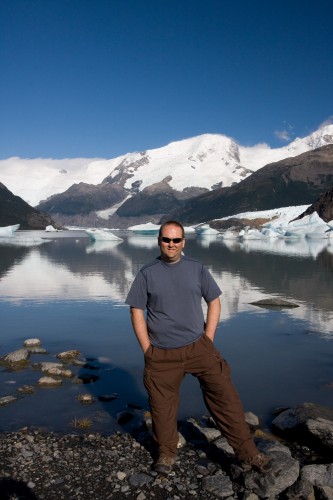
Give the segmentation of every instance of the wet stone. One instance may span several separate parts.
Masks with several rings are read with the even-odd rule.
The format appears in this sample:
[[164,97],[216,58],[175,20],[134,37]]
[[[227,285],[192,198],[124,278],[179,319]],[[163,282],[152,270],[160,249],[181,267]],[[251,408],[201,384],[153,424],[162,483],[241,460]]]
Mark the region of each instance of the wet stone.
[[16,401],[17,401],[17,397],[13,396],[5,396],[0,398],[0,406],[5,406]]
[[26,339],[23,344],[24,346],[25,347],[29,347],[27,348],[33,347],[37,347],[41,345],[41,343],[40,339],[36,338],[29,338],[31,339]]

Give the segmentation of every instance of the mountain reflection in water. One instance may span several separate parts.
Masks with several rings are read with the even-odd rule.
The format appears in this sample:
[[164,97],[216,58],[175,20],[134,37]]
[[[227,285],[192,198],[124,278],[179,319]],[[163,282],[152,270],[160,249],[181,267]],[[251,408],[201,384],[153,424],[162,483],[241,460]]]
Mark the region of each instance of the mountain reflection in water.
[[[131,327],[128,310],[124,303],[129,287],[141,266],[159,255],[156,237],[137,235],[125,231],[117,233],[124,241],[91,242],[80,232],[66,232],[46,235],[49,241],[35,246],[12,246],[0,243],[0,309],[2,324],[0,356],[21,347],[24,339],[39,337],[51,357],[66,349],[79,349],[84,357],[94,360],[101,375],[100,381],[86,391],[120,394],[115,401],[105,404],[98,401],[87,409],[78,408],[74,395],[81,389],[68,382],[58,389],[36,390],[35,394],[0,409],[0,430],[25,424],[24,419],[32,423],[65,429],[71,419],[83,412],[100,413],[99,425],[104,431],[112,430],[116,414],[126,408],[127,403],[148,405],[141,378],[143,358]],[[235,384],[239,391],[246,410],[251,410],[265,420],[269,419],[272,409],[277,406],[294,405],[306,400],[329,405],[332,399],[333,371],[331,362],[333,351],[333,247],[328,240],[287,243],[281,240],[268,242],[248,241],[244,243],[223,240],[216,236],[200,237],[191,234],[187,239],[184,253],[205,263],[223,291],[221,320],[214,342],[231,365]],[[180,410],[180,417],[205,413],[200,391],[196,381],[188,377],[183,384]],[[1,396],[14,394],[19,384],[36,382],[40,374],[31,369],[13,373],[1,367]],[[249,303],[268,297],[281,297],[300,306],[294,309],[266,310]],[[109,361],[101,365],[101,357]],[[39,362],[36,354],[31,361]]]

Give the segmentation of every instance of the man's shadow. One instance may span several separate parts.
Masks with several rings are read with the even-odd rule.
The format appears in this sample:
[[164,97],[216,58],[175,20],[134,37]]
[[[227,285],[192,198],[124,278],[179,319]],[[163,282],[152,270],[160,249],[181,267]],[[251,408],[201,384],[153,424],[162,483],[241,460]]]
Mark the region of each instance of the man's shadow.
[[1,500],[11,500],[15,498],[22,500],[38,500],[38,498],[30,489],[25,482],[15,480],[11,478],[0,478],[0,496]]

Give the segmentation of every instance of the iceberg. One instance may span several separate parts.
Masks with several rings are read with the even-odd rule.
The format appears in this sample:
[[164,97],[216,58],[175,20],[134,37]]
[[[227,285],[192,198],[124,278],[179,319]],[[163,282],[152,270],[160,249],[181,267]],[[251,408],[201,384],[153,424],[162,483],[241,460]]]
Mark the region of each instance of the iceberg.
[[[158,235],[161,224],[157,225],[150,222],[147,223],[128,227],[128,230],[133,232],[137,234],[148,235]],[[185,235],[186,234],[196,233],[194,227],[190,226],[184,226]]]
[[18,224],[9,226],[1,227],[0,228],[0,237],[9,237],[13,235],[19,229],[20,225],[21,224]]
[[[247,227],[238,231],[236,228],[230,228],[218,235],[224,239],[238,239],[242,241],[251,240],[258,240],[281,239],[287,241],[297,241],[301,239],[316,240],[321,239],[331,241],[333,240],[333,221],[327,223],[320,218],[317,212],[313,213],[300,219],[289,222],[283,217],[282,219],[272,220],[264,225],[259,229]],[[247,214],[242,214],[245,219]],[[200,227],[205,229],[205,225]]]
[[138,234],[144,234],[151,235],[158,234],[161,225],[157,225],[150,222],[147,223],[143,224],[141,224],[129,227],[128,230]]
[[89,237],[92,241],[101,241],[99,240],[106,241],[114,240],[117,241],[124,241],[120,238],[112,233],[109,229],[101,229],[91,228],[89,229],[85,229],[85,231]]
[[196,227],[195,231],[197,235],[215,235],[220,234],[219,231],[215,229],[210,227],[209,224],[204,224],[197,227]]

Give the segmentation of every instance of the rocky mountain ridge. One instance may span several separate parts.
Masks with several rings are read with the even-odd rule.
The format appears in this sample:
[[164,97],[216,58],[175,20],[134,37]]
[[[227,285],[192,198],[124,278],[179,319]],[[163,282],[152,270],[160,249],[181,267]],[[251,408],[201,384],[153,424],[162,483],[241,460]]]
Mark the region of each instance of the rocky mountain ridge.
[[[242,170],[243,179],[225,188],[214,184],[212,191],[204,187],[188,186],[181,191],[171,187],[172,176],[168,175],[157,182],[143,188],[140,180],[134,181],[129,172],[135,172],[123,165],[119,171],[115,171],[98,186],[81,185],[76,187],[77,195],[76,199],[81,206],[76,213],[70,212],[67,207],[73,202],[73,187],[61,195],[54,196],[37,207],[53,215],[54,218],[64,224],[91,223],[92,219],[98,221],[98,225],[122,228],[149,221],[156,223],[166,218],[176,217],[189,223],[197,223],[230,215],[244,211],[253,211],[300,204],[310,204],[333,185],[332,145],[326,145],[314,151],[309,151],[298,156],[285,159],[265,166],[250,175]],[[102,197],[105,190],[112,192],[117,191],[117,207],[108,211],[110,203]],[[105,210],[105,215],[97,214],[100,209]],[[146,160],[142,163],[147,164]]]
[[181,209],[172,211],[166,217],[176,218],[180,217],[186,223],[198,223],[230,216],[241,212],[267,210],[279,207],[312,204],[324,193],[333,187],[333,145],[328,145],[313,151],[304,153],[294,158],[290,158],[265,166],[237,185],[229,188],[221,188],[200,196],[184,204]]
[[[127,154],[111,160],[95,160],[89,163],[86,159],[82,170],[80,159],[68,160],[68,168],[60,168],[62,160],[56,160],[56,173],[51,160],[45,166],[39,158],[35,171],[34,160],[28,160],[30,183],[22,182],[23,169],[19,176],[7,173],[9,182],[17,185],[17,189],[11,191],[20,194],[23,185],[30,190],[31,198],[50,192],[50,181],[56,193],[60,186],[64,186],[71,180],[87,179],[93,182],[79,181],[69,185],[68,189],[48,197],[37,206],[38,210],[50,214],[59,224],[126,228],[132,225],[150,221],[156,223],[171,215],[195,223],[237,213],[244,209],[250,211],[283,206],[300,203],[311,204],[321,194],[331,187],[329,173],[324,173],[319,191],[315,186],[318,180],[313,180],[317,166],[309,166],[309,160],[303,156],[301,160],[307,164],[305,169],[300,162],[288,179],[288,173],[281,174],[285,161],[310,152],[316,147],[329,147],[333,142],[333,125],[329,125],[302,139],[297,139],[284,148],[272,149],[263,144],[248,148],[239,145],[226,136],[209,134],[173,143],[159,149]],[[2,178],[6,178],[6,168],[2,172]],[[1,169],[5,165],[0,161]]]
[[60,227],[50,216],[32,207],[19,197],[15,195],[10,191],[0,182],[0,225],[1,227],[20,224],[20,229],[45,229],[48,225],[52,225],[57,228]]

